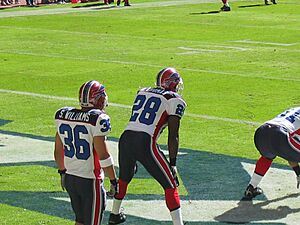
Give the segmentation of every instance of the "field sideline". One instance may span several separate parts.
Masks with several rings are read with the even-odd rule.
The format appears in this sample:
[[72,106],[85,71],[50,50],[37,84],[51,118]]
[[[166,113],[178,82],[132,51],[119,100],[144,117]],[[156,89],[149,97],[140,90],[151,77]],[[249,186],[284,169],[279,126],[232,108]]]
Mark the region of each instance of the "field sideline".
[[[260,124],[288,108],[299,105],[300,63],[300,3],[296,0],[282,0],[276,5],[265,6],[262,0],[230,1],[232,11],[228,13],[219,12],[221,1],[185,0],[180,1],[168,0],[143,0],[131,2],[133,7],[107,7],[99,3],[52,5],[32,9],[20,8],[0,10],[0,98],[0,223],[4,225],[73,225],[73,215],[66,192],[61,191],[53,157],[53,144],[55,128],[53,119],[55,111],[62,106],[77,106],[78,87],[85,81],[95,79],[103,82],[108,92],[110,105],[107,110],[112,122],[112,131],[108,138],[112,153],[117,158],[117,142],[130,116],[132,102],[139,87],[154,86],[156,73],[164,66],[174,66],[181,74],[184,80],[183,96],[188,105],[180,130],[180,154],[178,160],[183,217],[187,224],[201,225],[218,224],[285,224],[298,225],[300,217],[299,192],[294,174],[283,160],[276,159],[271,169],[261,183],[265,193],[253,202],[240,202],[241,197],[252,173],[258,154],[253,144],[253,133]],[[141,166],[131,186],[124,207],[130,225],[171,225],[170,218],[164,202],[163,191]],[[107,223],[111,202],[109,198],[103,225]],[[164,150],[167,137],[165,131],[159,141]]]

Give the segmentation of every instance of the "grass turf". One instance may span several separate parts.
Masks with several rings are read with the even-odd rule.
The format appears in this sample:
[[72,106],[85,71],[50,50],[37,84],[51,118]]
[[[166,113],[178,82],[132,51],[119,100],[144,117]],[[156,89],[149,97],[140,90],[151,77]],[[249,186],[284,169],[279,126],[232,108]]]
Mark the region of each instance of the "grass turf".
[[[289,107],[299,103],[299,21],[299,3],[294,0],[287,0],[275,6],[255,6],[257,1],[232,2],[232,13],[212,13],[219,8],[220,3],[192,4],[164,7],[138,8],[133,7],[128,10],[97,10],[86,12],[52,15],[0,18],[3,22],[0,28],[0,63],[1,89],[12,90],[76,98],[79,86],[88,79],[97,79],[105,84],[110,102],[128,105],[132,104],[136,90],[140,87],[153,85],[156,73],[164,66],[174,66],[181,74],[185,83],[184,97],[188,104],[185,116],[182,121],[180,146],[185,149],[252,159],[256,159],[258,154],[253,145],[253,134],[257,125],[222,121],[226,118],[262,123]],[[60,193],[56,171],[53,167],[21,166],[1,166],[1,196],[8,196],[6,201],[2,200],[0,207],[4,224],[72,224],[72,218],[61,216],[58,209],[40,212],[30,200],[34,196],[49,196],[51,192]],[[55,110],[65,105],[76,106],[76,101],[64,101],[0,92],[1,99],[0,106],[0,119],[13,121],[1,127],[1,130],[53,137],[55,130],[53,119]],[[110,137],[118,139],[130,115],[130,109],[111,106],[107,110],[112,119],[113,130]],[[161,193],[160,187],[150,179],[137,179],[130,189],[130,194]],[[24,192],[29,205],[23,205],[20,199]],[[166,144],[166,134],[162,135],[159,143]],[[198,115],[213,116],[217,119],[204,119]],[[153,190],[144,189],[148,185],[153,186]],[[44,178],[32,183],[36,177]],[[46,8],[60,8],[60,6],[50,6]],[[19,173],[24,174],[19,182]],[[183,187],[181,194],[187,194]],[[275,162],[285,163],[280,159]],[[26,10],[22,8],[14,11]]]

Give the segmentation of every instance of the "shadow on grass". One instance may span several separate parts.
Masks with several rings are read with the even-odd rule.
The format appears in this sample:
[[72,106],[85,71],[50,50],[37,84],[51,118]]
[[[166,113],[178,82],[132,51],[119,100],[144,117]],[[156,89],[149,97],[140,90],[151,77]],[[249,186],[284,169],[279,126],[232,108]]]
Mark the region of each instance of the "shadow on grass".
[[216,14],[221,12],[221,10],[217,10],[213,11],[204,12],[194,13],[190,13],[190,15],[199,15],[212,14]]
[[103,3],[94,3],[92,4],[87,4],[75,6],[71,7],[74,8],[86,8],[95,7],[99,6],[101,8],[94,8],[97,9],[108,9],[116,7],[113,5],[107,5]]
[[269,5],[263,4],[251,4],[253,5],[248,5],[238,6],[238,8],[247,8],[256,7],[267,6]]
[[[272,220],[284,218],[289,214],[295,213],[300,211],[299,209],[292,209],[284,205],[276,209],[268,210],[263,207],[272,202],[288,198],[292,198],[299,195],[291,195],[276,199],[268,200],[265,195],[257,196],[256,200],[263,200],[263,202],[255,204],[251,202],[240,202],[241,198],[250,178],[249,174],[243,168],[242,162],[255,164],[255,160],[251,160],[239,157],[232,157],[227,155],[189,149],[180,149],[181,154],[178,158],[177,166],[182,182],[189,195],[185,196],[181,196],[181,200],[194,200],[235,201],[239,202],[237,207],[231,209],[221,215],[215,215],[215,220],[220,222],[190,221],[186,224],[208,224],[233,223],[246,223],[255,221]],[[2,191],[0,194],[0,203],[22,208],[68,219],[73,220],[73,213],[69,202],[55,199],[61,197],[68,197],[67,193],[63,192],[32,192]],[[139,217],[137,212],[136,216],[128,215],[128,224],[133,225],[166,225],[171,222],[151,220]],[[164,193],[161,189],[161,195],[145,194],[139,195],[130,194],[125,197],[129,200],[141,200],[145,201],[158,200],[164,200]],[[56,168],[53,160],[49,161],[1,164],[1,166],[42,165]],[[53,141],[53,137],[47,137],[0,131],[2,133],[21,136],[48,141]],[[146,179],[151,177],[140,164],[138,172],[135,176],[135,179]],[[284,165],[273,164],[272,167],[283,169],[289,169],[289,167]],[[108,217],[108,212],[104,213],[104,222],[106,222]],[[118,138],[108,138],[112,141],[118,142]],[[161,147],[166,150],[166,145]],[[270,224],[281,224],[279,223],[267,223]],[[250,214],[247,212],[251,210]]]
[[243,224],[248,223],[252,221],[258,221],[277,220],[285,218],[290,214],[300,212],[300,208],[293,209],[288,206],[279,206],[275,209],[270,208],[266,208],[269,204],[287,199],[292,198],[296,198],[300,196],[300,193],[292,194],[278,198],[261,202],[254,204],[253,201],[243,201],[241,200],[238,204],[238,206],[214,218],[218,221],[228,223],[239,224]]

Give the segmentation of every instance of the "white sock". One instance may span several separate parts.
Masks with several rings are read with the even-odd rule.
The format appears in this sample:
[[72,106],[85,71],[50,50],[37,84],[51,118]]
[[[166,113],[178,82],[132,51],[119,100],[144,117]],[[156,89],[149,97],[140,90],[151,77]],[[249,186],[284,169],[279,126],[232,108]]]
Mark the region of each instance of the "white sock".
[[256,188],[261,181],[262,179],[264,177],[255,173],[254,172],[249,183],[250,184],[255,188]]
[[114,199],[113,202],[111,214],[112,213],[116,215],[120,213],[120,209],[122,201],[123,200]]
[[173,223],[173,225],[183,225],[183,221],[182,217],[181,208],[179,208],[175,210],[170,212]]

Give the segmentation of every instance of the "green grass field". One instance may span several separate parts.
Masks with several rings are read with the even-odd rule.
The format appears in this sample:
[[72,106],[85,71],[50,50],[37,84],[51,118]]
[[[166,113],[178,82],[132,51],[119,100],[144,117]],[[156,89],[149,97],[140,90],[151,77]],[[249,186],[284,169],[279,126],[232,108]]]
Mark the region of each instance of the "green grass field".
[[[205,195],[205,191],[212,192],[205,199],[217,199],[211,189],[218,189],[218,183],[213,183],[214,179],[236,186],[232,193],[232,199],[238,200],[250,176],[242,176],[240,180],[228,180],[226,168],[233,170],[225,159],[247,160],[253,164],[259,155],[253,144],[253,134],[258,125],[288,108],[299,104],[300,64],[300,3],[296,0],[282,0],[276,5],[263,6],[263,0],[251,1],[231,1],[232,12],[216,12],[221,6],[220,1],[210,1],[206,3],[200,1],[178,1],[134,0],[130,8],[120,8],[102,9],[102,5],[94,7],[81,7],[75,12],[66,11],[75,5],[40,7],[36,9],[19,8],[0,11],[0,98],[0,134],[11,134],[53,140],[55,129],[53,116],[56,110],[64,105],[77,106],[78,87],[87,80],[96,79],[105,84],[111,105],[106,109],[111,118],[112,126],[111,140],[117,140],[126,124],[130,115],[130,108],[139,87],[153,86],[157,72],[162,68],[168,66],[175,67],[184,78],[184,90],[183,95],[188,105],[180,129],[180,146],[182,151],[188,151],[193,157],[188,160],[179,157],[179,170],[182,181],[180,193],[187,198]],[[57,224],[73,224],[73,215],[68,202],[49,200],[48,195],[67,197],[60,189],[57,173],[52,160],[48,162],[19,164],[15,163],[0,164],[0,224],[10,225]],[[130,187],[130,195],[148,198],[149,193],[156,198],[163,199],[163,193],[158,185],[142,171],[142,178],[138,177]],[[197,168],[207,164],[208,169],[220,168],[213,178],[206,177],[194,184],[192,173],[197,176]],[[139,219],[138,217],[133,219],[135,225],[154,225],[171,223]],[[65,9],[66,13],[45,14],[45,11],[51,12],[58,9]],[[41,15],[18,16],[18,13],[33,12]],[[166,143],[165,133],[160,140],[161,145]],[[276,164],[286,164],[283,160],[275,159]],[[208,224],[201,220],[192,224]],[[0,158],[3,145],[0,137]],[[217,162],[225,164],[223,169]],[[33,92],[44,96],[34,96]],[[58,99],[50,96],[63,97]],[[10,12],[13,16],[7,16]],[[239,171],[235,171],[238,177]],[[78,4],[84,6],[89,4]]]

